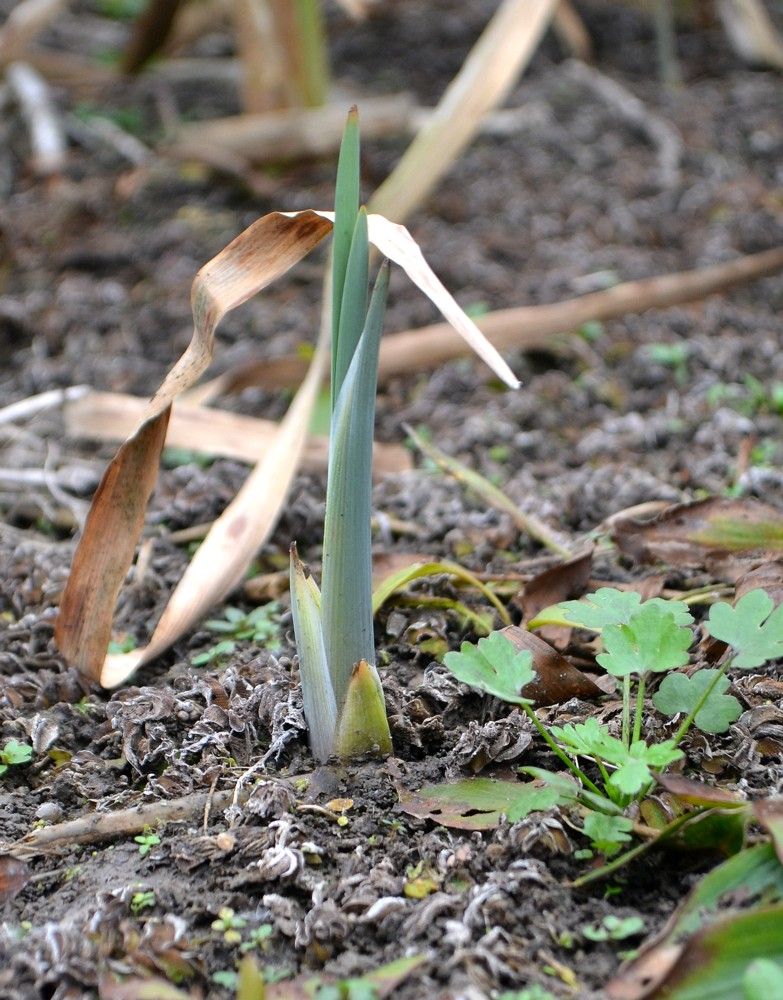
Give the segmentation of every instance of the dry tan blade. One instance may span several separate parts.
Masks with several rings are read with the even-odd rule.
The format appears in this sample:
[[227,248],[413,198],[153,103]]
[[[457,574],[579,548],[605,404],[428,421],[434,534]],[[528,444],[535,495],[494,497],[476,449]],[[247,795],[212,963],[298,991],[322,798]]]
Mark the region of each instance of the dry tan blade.
[[474,352],[511,388],[516,388],[521,384],[504,360],[472,320],[468,317],[435,275],[427,263],[418,245],[403,226],[392,223],[381,215],[372,214],[368,216],[369,239],[382,254],[403,268],[411,280],[438,308],[451,326],[455,329]]
[[[236,154],[253,163],[260,163],[327,155],[339,149],[347,106],[332,104],[317,109],[294,109],[257,114],[245,114],[184,126],[178,133],[173,143],[162,150],[178,157],[200,159],[202,150],[209,147]],[[407,133],[411,126],[416,109],[411,98],[403,94],[369,99],[361,105],[362,140]]]
[[[104,660],[111,634],[111,621],[119,589],[132,560],[134,548],[143,527],[145,509],[157,476],[158,463],[164,442],[170,404],[174,397],[197,379],[211,360],[215,327],[225,313],[253,296],[304,256],[332,229],[328,220],[307,211],[293,218],[274,213],[255,222],[197,273],[192,290],[194,333],[188,348],[169,373],[148,408],[146,417],[136,433],[124,443],[106,470],[87,519],[61,603],[55,630],[56,643],[66,659],[88,678],[104,682]],[[106,675],[114,685],[122,681],[119,668],[112,667]],[[128,663],[126,677],[135,667]]]
[[143,528],[146,507],[157,477],[158,461],[165,436],[169,411],[166,409],[141,427],[122,447],[106,471],[95,495],[72,565],[68,582],[61,600],[55,631],[56,642],[64,656],[92,681],[99,681],[110,637],[114,606],[134,553],[136,542]]
[[121,684],[140,666],[149,662],[172,645],[181,635],[196,624],[210,608],[228,594],[242,579],[256,552],[274,528],[298,468],[312,411],[329,356],[328,334],[324,332],[306,378],[282,421],[272,446],[252,472],[235,498],[213,525],[204,541],[197,551],[170,599],[147,647],[122,655],[107,656],[100,680],[102,686],[110,688]]
[[[202,454],[225,457],[255,464],[272,444],[280,426],[275,422],[185,403],[182,396],[173,406],[165,441],[165,446],[180,448]],[[139,397],[117,393],[90,391],[66,404],[63,409],[66,431],[72,437],[100,441],[121,441],[134,431],[145,416],[148,401]],[[373,471],[377,477],[408,470],[413,464],[410,452],[403,446],[375,442],[373,454]],[[328,455],[328,438],[318,436],[309,438],[303,451],[302,468],[316,472],[325,471]]]
[[[477,325],[488,340],[501,350],[527,350],[545,348],[554,335],[575,331],[590,320],[606,320],[701,299],[749,281],[773,274],[783,269],[783,246],[721,264],[619,284],[609,289],[552,304],[512,308],[489,313],[477,320]],[[437,324],[385,336],[381,343],[379,379],[387,379],[396,375],[428,370],[469,353],[467,346],[455,338],[449,324]],[[205,402],[223,393],[253,386],[273,387],[298,385],[304,375],[306,364],[300,357],[288,356],[268,362],[248,363],[192,390],[189,399]]]
[[0,63],[23,57],[29,44],[60,12],[66,5],[66,0],[23,0],[12,9],[0,31]]
[[534,53],[557,5],[557,0],[504,0],[449,87],[434,113],[408,148],[392,173],[376,192],[369,204],[369,210],[401,222],[427,197],[475,135],[485,114],[500,104],[509,93],[517,78]]
[[783,39],[776,29],[761,0],[719,0],[718,9],[731,45],[736,53],[747,62],[753,65],[769,66],[783,71]]
[[[286,272],[332,229],[332,213],[307,210],[299,213],[270,213],[254,223],[198,272],[191,295],[194,323],[194,337],[150,403],[144,424],[121,448],[107,470],[88,518],[65,591],[54,635],[65,658],[87,676],[110,688],[117,685],[168,647],[239,582],[254,553],[273,528],[299,463],[327,349],[325,343],[329,322],[323,322],[317,353],[272,445],[225,513],[216,521],[175,592],[156,629],[149,646],[122,656],[103,656],[110,639],[113,607],[139,535],[165,436],[163,421],[175,396],[190,387],[211,361],[215,327],[223,316]],[[370,238],[379,250],[399,264],[500,376],[514,386],[516,378],[430,270],[416,244],[404,229],[376,216],[370,218]]]

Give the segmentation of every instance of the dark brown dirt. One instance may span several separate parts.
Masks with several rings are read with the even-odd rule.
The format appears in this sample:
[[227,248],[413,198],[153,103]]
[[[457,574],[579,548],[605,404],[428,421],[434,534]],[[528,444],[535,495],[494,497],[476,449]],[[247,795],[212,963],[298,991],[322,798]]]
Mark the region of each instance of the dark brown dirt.
[[[212,976],[233,968],[237,950],[211,924],[227,905],[253,927],[273,926],[258,955],[270,970],[354,976],[404,954],[424,953],[428,961],[394,996],[479,999],[539,982],[558,996],[598,997],[628,943],[592,944],[581,930],[608,913],[643,917],[647,932],[658,928],[708,861],[674,855],[642,860],[606,884],[577,893],[567,883],[585,868],[570,852],[583,844],[563,816],[530,820],[486,834],[461,834],[401,815],[395,789],[465,773],[478,745],[498,755],[508,708],[466,693],[420,644],[443,637],[453,648],[465,634],[448,611],[402,606],[381,614],[377,632],[397,757],[392,763],[320,769],[305,784],[289,777],[311,773],[288,618],[282,618],[282,648],[274,654],[243,644],[224,662],[195,669],[190,659],[216,641],[202,629],[114,694],[86,690],[53,647],[53,620],[74,547],[74,532],[112,448],[67,439],[57,412],[0,429],[2,469],[65,469],[71,486],[56,493],[0,480],[0,713],[1,738],[33,739],[35,762],[0,777],[0,838],[9,844],[38,824],[233,786],[251,767],[260,780],[247,804],[164,827],[146,857],[131,838],[63,849],[30,862],[36,879],[4,907],[0,938],[0,999],[96,997],[98,978],[112,971],[181,974],[212,998],[230,995]],[[656,148],[568,75],[558,43],[549,37],[508,102],[529,112],[516,133],[477,140],[410,226],[436,271],[463,305],[507,306],[557,301],[614,282],[705,265],[783,244],[783,92],[779,75],[740,66],[717,29],[681,28],[683,89],[669,92],[656,81],[652,29],[635,8],[587,1],[581,7],[596,41],[598,66],[680,130],[684,150],[680,182],[662,188]],[[511,498],[577,540],[619,509],[648,500],[679,500],[732,491],[783,507],[781,388],[783,384],[783,282],[772,277],[708,301],[606,323],[572,348],[510,357],[525,388],[504,393],[470,360],[384,385],[379,400],[378,438],[400,442],[403,423],[426,427],[440,446],[499,483]],[[332,161],[287,165],[265,174],[269,197],[252,196],[236,181],[162,162],[137,170],[89,129],[89,113],[113,115],[151,145],[161,130],[160,109],[172,104],[187,118],[235,111],[231,88],[196,82],[175,86],[144,76],[91,96],[55,91],[72,140],[65,177],[43,184],[28,171],[26,133],[17,115],[6,110],[0,146],[0,406],[53,387],[79,385],[150,394],[190,338],[189,285],[197,268],[267,210],[330,205]],[[399,0],[359,27],[330,11],[334,74],[358,96],[407,89],[426,105],[439,97],[495,5],[479,2]],[[416,550],[456,559],[477,572],[525,573],[552,563],[507,520],[420,461],[415,471],[378,484],[374,507],[414,525],[416,536],[377,537],[378,552]],[[187,550],[168,540],[169,531],[210,520],[226,506],[247,473],[244,465],[221,460],[164,469],[151,509],[147,534],[155,539],[149,574],[122,595],[116,630],[143,643],[187,562]],[[318,323],[320,274],[317,254],[284,281],[221,324],[215,372],[253,357],[282,355],[311,339]],[[740,681],[744,707],[771,706],[762,726],[748,716],[712,745],[711,773],[750,792],[770,795],[783,789],[779,696]],[[325,483],[301,475],[273,538],[258,557],[261,570],[281,568],[291,539],[317,565]],[[75,2],[43,41],[85,53],[117,48],[128,29],[100,15],[99,5]],[[434,320],[429,303],[395,274],[387,326],[394,331]],[[404,147],[390,140],[365,144],[363,180],[368,193],[384,178]],[[250,389],[220,404],[273,418],[283,412],[288,396]],[[644,572],[606,551],[593,569],[603,579],[632,580]],[[406,897],[403,885],[417,864],[433,874],[438,889],[422,900]],[[354,800],[342,827],[327,813],[307,810],[339,797]],[[653,361],[649,345],[681,345],[686,354],[675,367]],[[228,52],[229,37],[215,34],[200,44],[202,55]],[[547,764],[536,740],[513,764]],[[549,711],[572,719],[591,709],[574,703]],[[132,897],[152,891],[155,905],[134,912]],[[688,763],[699,765],[704,751],[694,742]],[[672,573],[671,586],[701,582]]]

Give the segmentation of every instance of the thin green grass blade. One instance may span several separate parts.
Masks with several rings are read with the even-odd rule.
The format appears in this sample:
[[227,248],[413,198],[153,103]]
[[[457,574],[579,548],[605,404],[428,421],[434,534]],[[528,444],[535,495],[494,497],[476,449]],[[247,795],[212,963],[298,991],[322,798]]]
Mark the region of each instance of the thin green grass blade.
[[306,574],[293,543],[290,553],[290,582],[291,604],[295,637],[302,683],[304,712],[308,726],[310,744],[313,755],[321,763],[325,763],[332,754],[337,724],[337,706],[329,672],[323,637],[320,607],[316,598],[317,588],[313,580]]
[[[340,315],[346,272],[360,200],[360,144],[358,110],[355,106],[350,110],[343,135],[339,156],[335,192],[335,218],[333,231],[332,256],[332,387],[335,385],[335,370],[339,336]],[[333,388],[333,396],[338,395]]]
[[322,595],[322,616],[325,647],[337,705],[343,705],[354,666],[361,660],[375,662],[372,604],[371,532],[372,447],[379,348],[389,284],[389,266],[387,261],[381,268],[374,289],[363,333],[345,378],[334,410],[330,448],[323,550]]
[[358,662],[351,675],[345,701],[340,716],[334,747],[335,753],[341,757],[350,758],[366,753],[375,752],[387,757],[393,750],[381,683],[375,667],[363,659]]
[[367,313],[367,295],[369,275],[369,246],[366,208],[361,207],[357,216],[344,280],[342,300],[339,315],[339,325],[337,341],[332,347],[333,378],[332,387],[332,408],[336,405],[340,390],[362,333]]
[[458,564],[448,561],[439,562],[417,563],[391,574],[381,581],[373,594],[373,614],[377,612],[394,592],[421,578],[435,575],[448,574],[475,588],[494,606],[503,625],[512,624],[507,610],[490,589],[472,573]]

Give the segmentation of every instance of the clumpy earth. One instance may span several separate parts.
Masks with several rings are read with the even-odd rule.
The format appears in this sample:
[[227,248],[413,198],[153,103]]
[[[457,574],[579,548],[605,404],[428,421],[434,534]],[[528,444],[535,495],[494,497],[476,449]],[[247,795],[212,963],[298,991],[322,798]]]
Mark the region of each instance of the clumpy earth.
[[[0,835],[6,850],[36,827],[140,805],[154,811],[187,796],[186,814],[141,833],[59,843],[28,857],[32,879],[4,908],[0,938],[0,998],[92,998],[110,974],[162,975],[190,985],[194,996],[227,997],[238,951],[224,907],[234,911],[242,941],[275,980],[305,972],[351,978],[405,955],[426,959],[394,993],[401,998],[482,998],[536,983],[563,997],[598,997],[626,951],[641,941],[591,942],[583,929],[609,915],[641,918],[646,933],[658,929],[713,857],[656,853],[581,891],[568,886],[585,868],[576,818],[555,811],[486,833],[453,831],[399,811],[398,790],[475,772],[511,776],[517,764],[552,766],[554,760],[518,714],[455,683],[434,653],[476,635],[451,611],[410,600],[387,606],[377,620],[377,639],[395,746],[394,759],[315,768],[309,755],[285,593],[276,649],[238,640],[234,653],[194,666],[221,636],[200,628],[115,693],[91,689],[64,662],[53,643],[53,624],[79,526],[112,447],[67,437],[58,410],[0,428],[0,724],[3,738],[31,743],[34,760],[0,776]],[[479,136],[410,225],[431,264],[462,305],[478,310],[557,301],[622,281],[711,264],[783,244],[783,101],[780,76],[740,65],[716,25],[682,26],[679,40],[684,86],[670,90],[658,83],[652,27],[632,5],[580,3],[595,42],[597,65],[676,129],[682,141],[680,175],[667,183],[651,138],[576,81],[555,38],[548,37],[507,103],[524,110],[510,131]],[[377,438],[400,444],[405,424],[426,429],[437,444],[498,484],[521,508],[544,519],[575,550],[611,515],[634,504],[722,495],[757,497],[783,510],[781,418],[783,385],[783,283],[778,275],[693,304],[624,317],[508,358],[525,387],[507,393],[472,359],[384,383],[379,392]],[[152,147],[167,113],[193,119],[238,111],[231,85],[196,78],[175,83],[152,73],[99,90],[54,89],[71,143],[64,176],[41,182],[29,171],[27,136],[18,114],[4,114],[0,147],[0,407],[44,390],[80,384],[144,396],[152,393],[190,337],[189,288],[194,272],[255,218],[269,210],[331,206],[334,161],[287,163],[257,174],[253,192],[235,179],[156,158],[138,167],[89,123],[108,116]],[[514,586],[557,562],[498,513],[417,456],[413,468],[376,484],[377,556],[413,552],[451,559]],[[493,10],[492,2],[432,4],[398,0],[358,26],[329,9],[333,75],[354,99],[406,89],[423,105],[435,103]],[[117,639],[144,643],[188,560],[188,547],[170,535],[219,515],[248,473],[238,462],[174,455],[163,470],[147,519],[146,571],[129,579],[116,614]],[[783,702],[774,665],[735,682],[745,713],[725,736],[688,742],[686,771],[752,794],[779,794],[783,785]],[[310,343],[318,325],[322,254],[316,253],[287,278],[225,319],[219,331],[214,372]],[[256,569],[269,574],[284,567],[291,539],[317,570],[324,501],[324,478],[303,473]],[[41,43],[96,57],[123,44],[128,25],[81,1],[49,28]],[[436,319],[428,301],[394,275],[387,329],[407,329]],[[400,157],[402,138],[364,143],[363,186],[370,193]],[[290,394],[251,388],[216,405],[272,419],[283,413]],[[651,572],[604,546],[592,566],[595,579],[633,583]],[[549,722],[583,718],[597,707],[574,701],[541,710]],[[664,570],[662,585],[681,591],[710,581],[709,576]],[[481,602],[439,578],[411,592]],[[231,37],[217,32],[200,41],[199,56],[230,53]],[[21,485],[13,470],[50,470]],[[254,604],[240,591],[231,602],[249,612]],[[598,709],[616,720],[617,702]]]

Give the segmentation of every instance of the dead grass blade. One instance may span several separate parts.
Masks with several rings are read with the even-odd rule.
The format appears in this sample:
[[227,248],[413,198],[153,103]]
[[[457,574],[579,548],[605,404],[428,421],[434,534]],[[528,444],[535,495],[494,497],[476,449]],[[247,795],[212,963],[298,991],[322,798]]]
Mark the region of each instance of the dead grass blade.
[[170,646],[240,582],[258,549],[273,530],[299,465],[313,408],[329,357],[328,333],[324,330],[307,375],[281,423],[272,445],[250,475],[232,502],[214,523],[204,541],[197,551],[170,599],[147,647],[127,654],[107,656],[100,677],[100,685],[111,688],[121,684],[140,666],[151,661]]
[[533,55],[557,5],[557,0],[504,0],[447,90],[435,111],[408,148],[393,172],[374,194],[367,208],[397,221],[403,221],[424,201],[475,135],[485,114],[505,99],[523,68]]
[[430,442],[426,441],[409,426],[404,424],[404,428],[417,448],[427,457],[436,463],[441,470],[475,493],[492,507],[508,514],[517,528],[546,548],[566,558],[571,558],[571,552],[548,526],[534,515],[525,513],[499,489],[478,473],[442,451]]
[[737,54],[747,62],[753,65],[769,66],[783,71],[783,41],[761,0],[719,0],[717,7],[730,43]]
[[23,57],[29,44],[57,15],[65,6],[65,0],[24,0],[13,7],[0,31],[0,64]]
[[158,461],[165,437],[169,413],[167,407],[149,420],[124,444],[107,469],[93,499],[80,543],[74,556],[67,585],[62,596],[55,631],[56,642],[62,654],[92,681],[99,681],[110,638],[114,606],[134,554],[136,542],[142,531],[147,504],[157,478]]
[[[105,473],[90,512],[63,597],[55,631],[56,641],[65,658],[86,676],[108,688],[120,684],[138,668],[168,648],[214,604],[227,594],[241,579],[255,551],[273,528],[299,463],[328,348],[329,316],[323,324],[314,360],[272,444],[235,499],[213,526],[175,591],[147,647],[119,656],[104,656],[110,639],[113,608],[143,526],[145,509],[154,483],[172,401],[201,375],[211,360],[215,329],[221,318],[286,272],[332,230],[332,213],[307,210],[296,213],[270,213],[254,223],[198,272],[191,291],[194,337],[151,401],[139,430],[122,446]],[[518,384],[512,372],[430,270],[419,249],[406,230],[378,216],[369,217],[370,239],[385,256],[397,262],[443,313],[478,354],[511,386]]]
[[[190,404],[181,398],[173,406],[165,442],[166,447],[181,448],[201,454],[225,457],[255,464],[272,444],[280,426],[276,422]],[[147,400],[131,395],[87,390],[84,394],[64,406],[65,429],[71,437],[110,442],[121,441],[135,430],[146,414]],[[375,442],[373,455],[374,473],[378,477],[407,470],[413,466],[410,452],[402,446]],[[302,467],[309,471],[325,471],[328,454],[328,438],[318,436],[308,438],[302,456]]]
[[[628,314],[636,314],[652,309],[662,309],[724,292],[735,286],[773,274],[783,269],[783,246],[721,264],[622,283],[609,289],[552,304],[519,307],[491,312],[477,319],[477,326],[490,342],[501,351],[541,349],[549,345],[554,335],[574,332],[590,321],[607,321]],[[467,347],[454,337],[450,324],[439,323],[386,336],[381,342],[379,380],[399,375],[429,370],[469,353]],[[190,398],[203,402],[229,391],[237,391],[250,386],[276,387],[298,385],[304,374],[307,365],[300,357],[288,356],[269,362],[248,363],[196,388]]]
[[[256,114],[237,115],[186,126],[180,129],[173,143],[161,151],[182,158],[202,159],[205,149],[214,148],[224,155],[232,153],[254,163],[277,162],[281,160],[323,156],[336,152],[339,146],[345,119],[345,107],[333,104],[313,109],[293,109]],[[363,140],[404,133],[410,129],[415,113],[415,107],[410,96],[402,95],[369,99],[361,104]]]
[[[55,631],[56,642],[66,659],[92,680],[104,683],[106,649],[110,640],[113,609],[143,527],[145,510],[156,478],[172,400],[200,376],[211,359],[216,326],[222,317],[287,271],[329,232],[331,223],[314,213],[306,212],[292,218],[275,212],[258,220],[201,269],[194,280],[191,299],[195,328],[190,344],[157,391],[138,430],[121,447],[105,473],[90,510],[61,603]],[[121,670],[115,663],[105,676],[114,684],[121,683]],[[136,667],[126,662],[127,676]],[[141,663],[145,651],[138,652]]]

